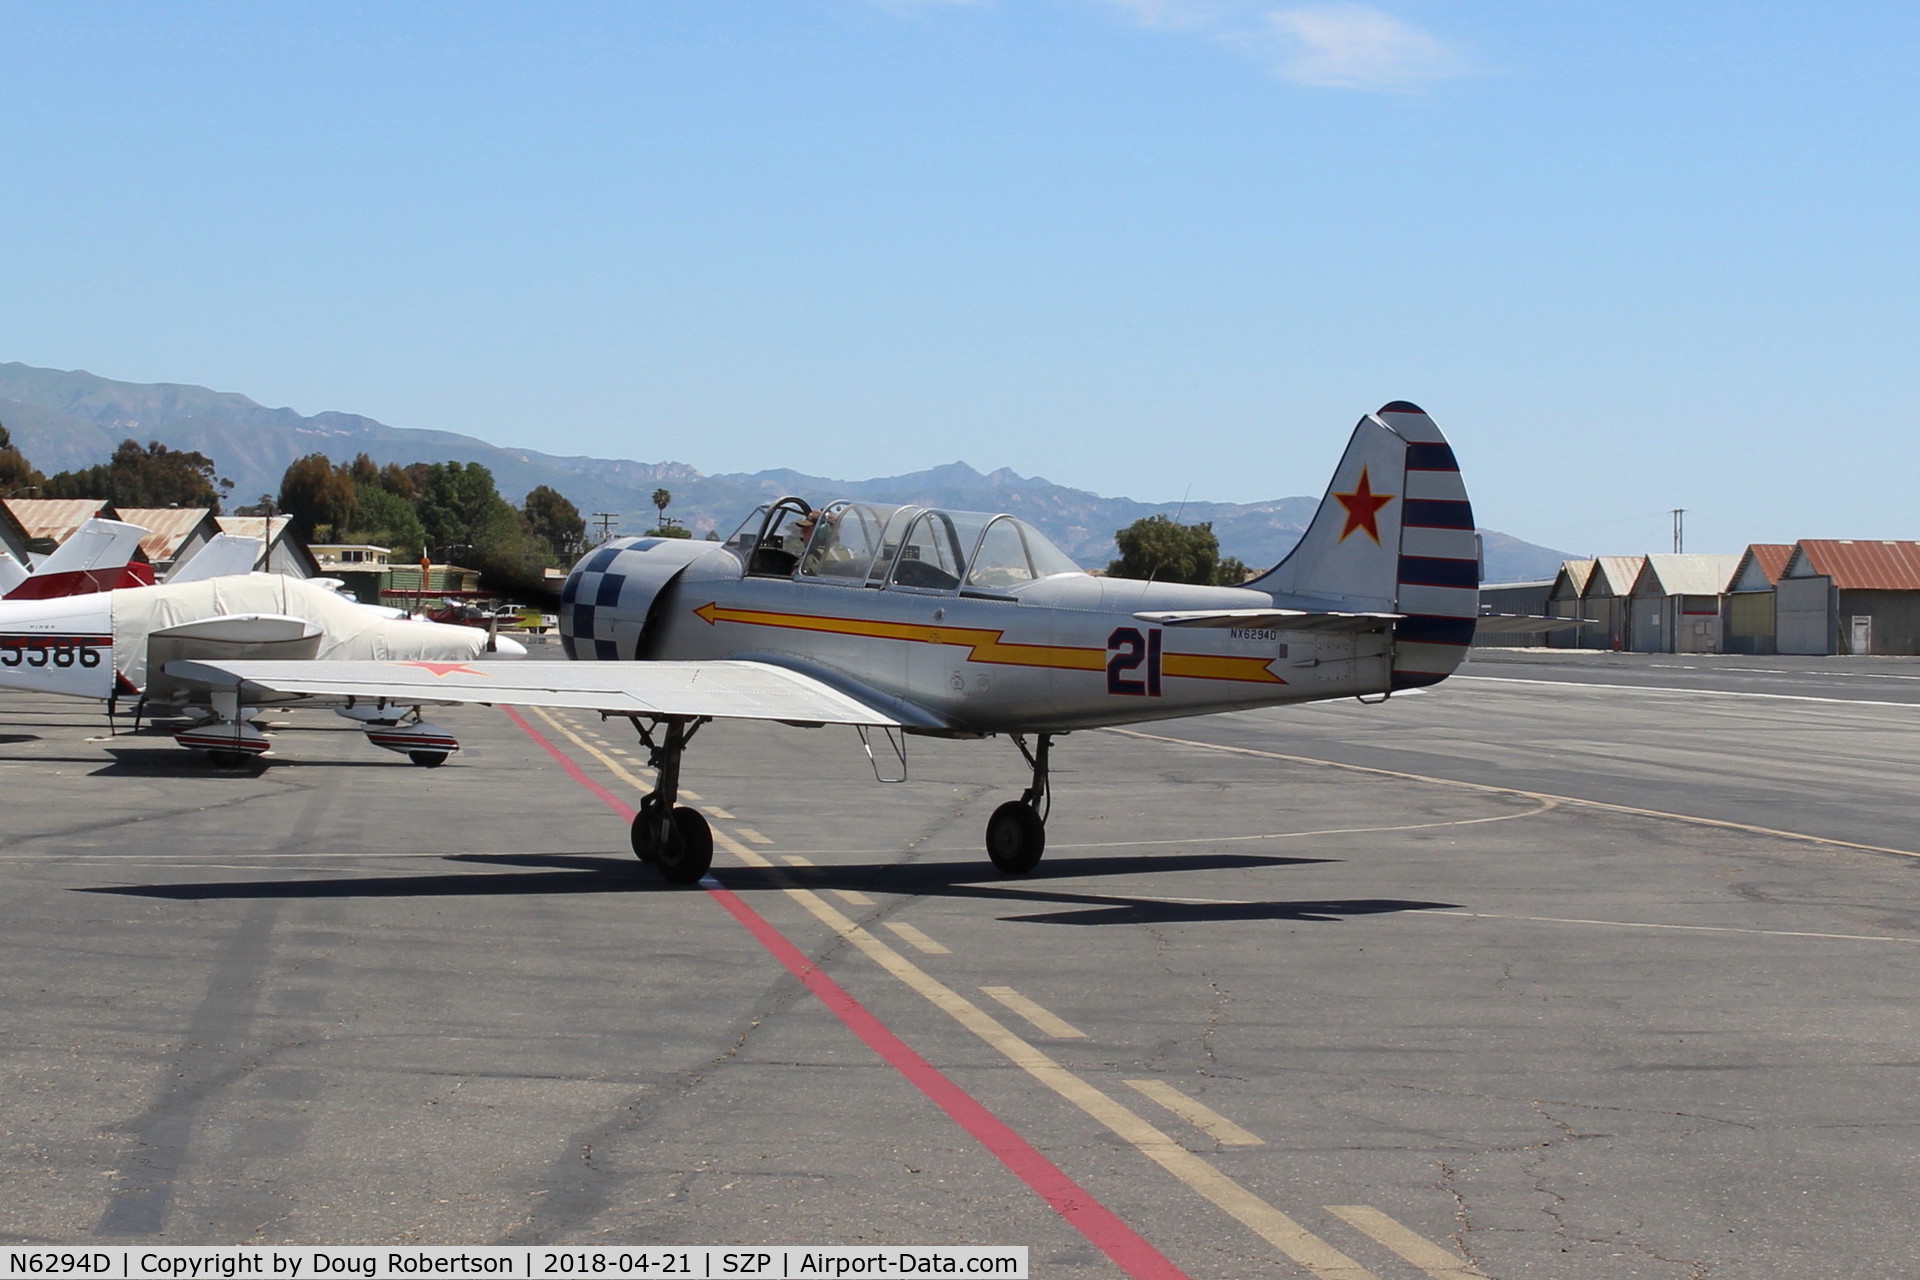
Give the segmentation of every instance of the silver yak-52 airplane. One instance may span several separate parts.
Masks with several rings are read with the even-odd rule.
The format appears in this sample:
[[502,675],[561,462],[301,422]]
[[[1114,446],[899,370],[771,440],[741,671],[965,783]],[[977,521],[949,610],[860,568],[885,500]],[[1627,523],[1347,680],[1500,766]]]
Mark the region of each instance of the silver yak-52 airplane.
[[697,728],[715,718],[858,726],[860,730],[953,737],[1012,736],[1033,771],[1030,787],[990,815],[986,852],[1005,874],[1030,872],[1044,853],[1052,739],[1074,730],[1339,697],[1372,698],[1440,682],[1459,664],[1476,629],[1479,555],[1472,512],[1449,444],[1422,409],[1396,401],[1359,421],[1323,501],[1296,547],[1275,567],[1240,587],[1197,586],[1090,576],[1024,521],[1009,516],[841,501],[816,509],[793,497],[760,507],[727,543],[657,538],[618,538],[586,554],[565,582],[559,619],[567,663],[177,661],[166,668],[174,678],[233,688],[239,703],[301,695],[580,708],[631,719],[648,749],[656,780],[631,825],[633,851],[677,884],[699,881],[712,861],[712,834],[698,810],[677,804],[682,757]]

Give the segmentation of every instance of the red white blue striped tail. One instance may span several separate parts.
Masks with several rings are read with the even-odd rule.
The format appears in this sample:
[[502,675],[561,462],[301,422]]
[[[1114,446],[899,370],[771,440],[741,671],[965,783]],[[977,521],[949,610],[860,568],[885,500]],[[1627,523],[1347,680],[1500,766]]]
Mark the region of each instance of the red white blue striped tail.
[[1478,611],[1478,544],[1472,511],[1449,444],[1432,420],[1415,405],[1397,400],[1359,421],[1326,494],[1298,544],[1278,566],[1245,585],[1270,592],[1280,607],[1397,613],[1390,688],[1397,690],[1434,684],[1456,669],[1471,641]]
[[1479,545],[1470,503],[1450,445],[1433,421],[1416,405],[1399,400],[1383,407],[1375,417],[1407,443],[1395,609],[1406,616],[1397,624],[1392,686],[1396,690],[1435,684],[1454,671],[1464,658],[1473,637],[1478,609]]

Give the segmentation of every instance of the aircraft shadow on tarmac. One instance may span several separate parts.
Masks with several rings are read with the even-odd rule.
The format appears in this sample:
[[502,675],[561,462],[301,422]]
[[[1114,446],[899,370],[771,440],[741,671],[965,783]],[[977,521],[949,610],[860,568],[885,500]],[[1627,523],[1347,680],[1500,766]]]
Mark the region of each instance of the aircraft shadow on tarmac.
[[152,747],[109,747],[105,749],[112,761],[94,769],[90,776],[125,778],[168,778],[191,777],[222,778],[256,778],[271,770],[277,772],[293,769],[323,767],[329,770],[415,768],[402,759],[369,758],[364,760],[322,759],[301,760],[276,757],[271,761],[255,758],[233,766],[218,765],[199,753],[169,745]]
[[[721,876],[727,889],[746,894],[799,888],[816,889],[850,888],[920,897],[973,898],[1027,907],[1061,907],[1001,917],[1010,922],[1082,925],[1248,921],[1336,922],[1355,916],[1458,907],[1453,903],[1392,899],[1229,901],[1101,893],[1049,886],[1048,878],[1075,878],[1183,870],[1248,870],[1320,863],[1330,859],[1229,855],[1185,854],[1055,859],[1044,865],[1039,876],[1007,881],[977,860],[773,868],[728,868]],[[678,892],[631,859],[584,854],[449,854],[447,861],[493,867],[530,868],[514,875],[492,870],[405,876],[364,876],[90,887],[80,891],[178,900],[469,897],[589,893]]]

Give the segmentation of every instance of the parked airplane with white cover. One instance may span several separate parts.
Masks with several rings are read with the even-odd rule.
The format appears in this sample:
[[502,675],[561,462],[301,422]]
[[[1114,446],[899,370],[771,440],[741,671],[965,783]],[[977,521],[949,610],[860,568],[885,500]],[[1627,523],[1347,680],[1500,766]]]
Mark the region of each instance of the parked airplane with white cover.
[[1272,570],[1240,587],[1192,586],[1089,576],[1031,526],[1013,516],[837,501],[819,510],[790,497],[758,510],[726,544],[661,538],[619,538],[587,554],[564,586],[559,625],[570,663],[523,663],[497,667],[412,661],[182,661],[166,664],[169,677],[226,688],[229,701],[301,694],[582,708],[632,720],[657,778],[631,826],[632,848],[676,883],[698,881],[712,860],[712,834],[698,810],[676,804],[683,752],[699,727],[715,717],[882,730],[904,756],[902,733],[964,738],[1009,734],[1032,766],[1032,785],[993,813],[985,832],[989,858],[1006,873],[1031,871],[1044,851],[1052,739],[1073,730],[1329,698],[1376,699],[1443,680],[1462,660],[1477,624],[1478,549],[1472,513],[1450,446],[1424,411],[1397,401],[1359,421],[1327,494],[1297,546]]
[[272,574],[244,574],[43,600],[0,601],[0,686],[97,699],[107,703],[110,715],[121,702],[133,702],[138,716],[188,716],[197,722],[174,735],[178,743],[230,763],[265,753],[272,741],[250,722],[261,706],[290,703],[328,707],[364,724],[368,740],[426,767],[441,764],[460,744],[445,730],[421,719],[418,700],[355,693],[339,697],[280,695],[252,689],[243,705],[231,680],[210,684],[169,674],[166,667],[192,659],[262,658],[284,661],[417,662],[429,667],[525,655],[520,643],[466,627],[381,617],[317,583]]

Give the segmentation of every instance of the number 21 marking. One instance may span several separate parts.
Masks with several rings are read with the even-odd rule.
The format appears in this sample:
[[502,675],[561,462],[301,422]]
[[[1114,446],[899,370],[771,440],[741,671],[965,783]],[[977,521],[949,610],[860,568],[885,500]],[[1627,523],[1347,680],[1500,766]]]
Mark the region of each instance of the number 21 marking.
[[[1107,647],[1111,654],[1106,668],[1108,693],[1120,695],[1158,697],[1162,695],[1162,631],[1158,628],[1148,629],[1144,636],[1139,628],[1121,627],[1115,629],[1108,638]],[[1144,667],[1144,680],[1129,678],[1128,673],[1139,671]]]

